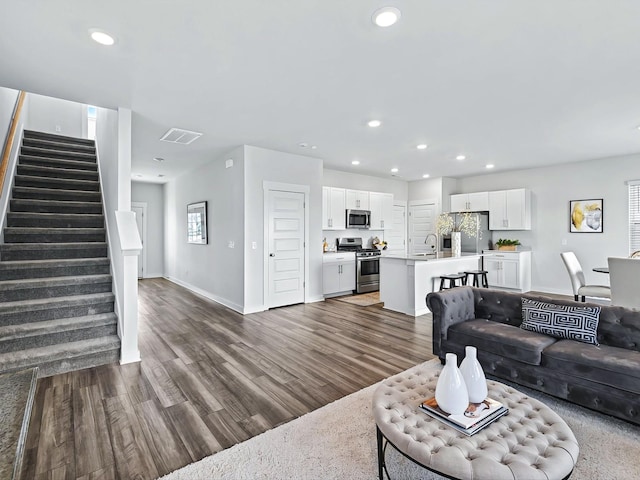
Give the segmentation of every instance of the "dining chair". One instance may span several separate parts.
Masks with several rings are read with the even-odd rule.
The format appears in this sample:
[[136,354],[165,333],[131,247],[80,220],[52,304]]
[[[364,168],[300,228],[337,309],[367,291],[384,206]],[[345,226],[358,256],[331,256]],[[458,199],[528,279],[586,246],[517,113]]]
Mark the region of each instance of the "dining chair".
[[640,287],[639,283],[640,275],[640,259],[634,258],[609,257],[608,262],[610,275],[611,295],[612,305],[638,309],[640,306]]
[[609,286],[595,285],[587,285],[581,265],[574,252],[562,252],[561,256],[570,277],[575,301],[579,301],[579,297],[581,297],[581,301],[585,302],[587,296],[592,297],[611,299],[611,290]]

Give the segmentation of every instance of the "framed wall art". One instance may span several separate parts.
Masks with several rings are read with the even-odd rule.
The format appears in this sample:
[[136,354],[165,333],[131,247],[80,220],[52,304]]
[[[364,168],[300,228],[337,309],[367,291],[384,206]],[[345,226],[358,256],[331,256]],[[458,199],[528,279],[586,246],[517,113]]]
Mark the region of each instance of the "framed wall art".
[[569,207],[570,233],[603,233],[603,199],[584,199],[582,200],[571,200]]
[[197,244],[207,244],[208,240],[207,235],[207,201],[195,203],[187,205],[187,225],[188,243]]

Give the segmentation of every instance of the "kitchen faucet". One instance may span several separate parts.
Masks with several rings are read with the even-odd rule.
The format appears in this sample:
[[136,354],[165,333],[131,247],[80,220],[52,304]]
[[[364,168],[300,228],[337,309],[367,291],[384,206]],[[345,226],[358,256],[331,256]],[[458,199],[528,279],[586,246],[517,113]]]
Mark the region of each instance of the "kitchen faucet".
[[438,239],[437,235],[433,233],[429,233],[426,237],[424,243],[428,245],[429,238],[432,237],[434,238],[434,243],[435,244],[431,245],[432,250],[436,250],[438,243]]

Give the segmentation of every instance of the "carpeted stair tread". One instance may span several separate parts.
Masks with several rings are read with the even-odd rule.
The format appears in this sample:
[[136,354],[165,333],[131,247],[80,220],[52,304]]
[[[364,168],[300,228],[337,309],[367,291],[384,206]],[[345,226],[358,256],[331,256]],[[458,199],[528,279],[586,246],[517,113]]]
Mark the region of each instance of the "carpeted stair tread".
[[13,212],[53,213],[60,213],[65,214],[69,213],[86,214],[103,214],[101,202],[72,201],[56,200],[20,199],[12,199],[10,202],[10,210]]
[[13,280],[4,280],[0,281],[0,292],[4,290],[15,290],[61,286],[68,286],[84,284],[109,283],[113,280],[110,274],[102,274],[99,275],[65,276],[56,277],[36,278]]
[[100,314],[68,318],[13,325],[0,326],[0,343],[5,341],[18,339],[19,338],[36,336],[46,334],[56,333],[79,329],[84,329],[108,325],[117,325],[117,316],[113,313],[103,313]]
[[96,180],[88,180],[65,178],[59,178],[43,177],[32,175],[20,175],[16,174],[14,178],[15,186],[26,187],[52,189],[56,189],[76,191],[93,192],[99,192],[99,182]]
[[32,130],[24,130],[24,138],[28,138],[30,139],[37,138],[60,142],[75,144],[91,145],[95,144],[94,140],[66,136],[62,135],[43,132]]
[[85,258],[102,258],[107,257],[108,251],[107,244],[104,242],[84,242],[44,243],[24,243],[0,244],[0,258],[3,262],[8,261],[58,259]]
[[70,259],[56,259],[34,260],[27,260],[5,261],[0,262],[0,272],[7,270],[25,268],[23,269],[49,267],[68,267],[80,265],[109,265],[109,261],[108,258],[74,258]]
[[6,244],[13,243],[55,243],[76,242],[80,241],[89,242],[104,242],[106,238],[106,228],[41,228],[19,227],[6,227],[4,230],[4,237]]
[[68,151],[61,151],[45,148],[23,146],[20,151],[22,154],[34,156],[44,156],[52,158],[60,158],[83,161],[94,162],[96,161],[96,157],[95,153],[76,152]]
[[48,259],[42,260],[18,260],[0,261],[0,278],[7,280],[13,280],[88,275],[101,275],[110,273],[110,265],[108,257],[99,257],[95,258]]
[[32,176],[49,178],[86,180],[91,181],[98,181],[98,172],[84,169],[61,168],[54,166],[26,165],[21,164],[17,166],[17,174],[23,176]]
[[113,302],[115,297],[112,292],[101,293],[82,295],[78,295],[53,298],[33,299],[25,301],[17,301],[0,303],[0,315],[24,312],[32,312],[36,311],[60,308],[65,306],[89,305],[96,303]]
[[52,158],[40,156],[20,155],[19,158],[19,164],[27,166],[48,166],[62,169],[66,169],[90,171],[98,171],[97,163],[93,163],[89,162],[56,158]]
[[88,214],[72,213],[64,214],[60,213],[26,212],[8,212],[6,227],[30,227],[34,228],[39,227],[56,228],[100,228],[104,227],[104,216],[101,214]]
[[69,190],[61,188],[50,188],[26,186],[14,186],[12,190],[12,199],[27,199],[84,202],[82,201],[97,202],[101,202],[101,196],[99,191]]
[[73,142],[63,141],[57,139],[31,138],[25,137],[22,144],[23,146],[32,147],[36,147],[46,149],[80,152],[95,154],[95,145],[81,144]]
[[120,338],[116,335],[108,336],[35,348],[18,351],[8,352],[0,354],[0,365],[4,365],[5,371],[9,372],[19,370],[53,362],[65,361],[69,362],[78,357],[91,356],[101,352],[112,351],[119,351],[120,347]]

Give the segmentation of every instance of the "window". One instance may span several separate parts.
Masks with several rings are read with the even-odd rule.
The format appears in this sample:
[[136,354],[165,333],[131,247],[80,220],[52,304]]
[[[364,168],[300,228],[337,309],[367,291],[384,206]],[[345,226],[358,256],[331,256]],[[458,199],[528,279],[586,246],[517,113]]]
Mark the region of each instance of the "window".
[[628,209],[629,211],[629,245],[630,253],[635,252],[640,250],[640,180],[636,180],[627,182],[629,191]]
[[96,131],[97,107],[89,105],[87,107],[88,124],[87,122],[87,138],[91,140],[95,140]]

